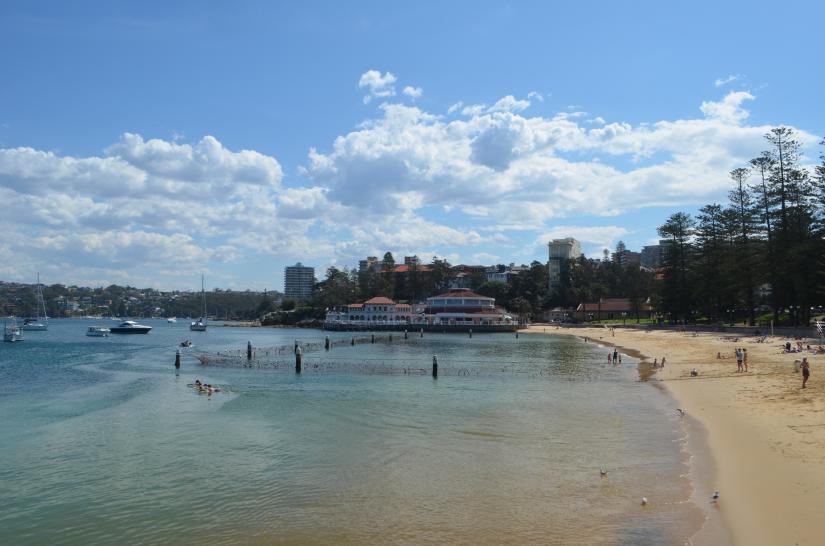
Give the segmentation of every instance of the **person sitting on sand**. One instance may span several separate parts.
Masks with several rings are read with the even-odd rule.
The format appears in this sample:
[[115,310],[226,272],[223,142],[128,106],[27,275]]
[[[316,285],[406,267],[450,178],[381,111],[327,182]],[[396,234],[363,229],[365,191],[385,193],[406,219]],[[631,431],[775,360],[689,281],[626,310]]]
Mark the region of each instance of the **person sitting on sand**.
[[803,379],[802,388],[806,388],[806,384],[809,378],[810,374],[810,366],[806,356],[804,357],[800,366],[803,374]]

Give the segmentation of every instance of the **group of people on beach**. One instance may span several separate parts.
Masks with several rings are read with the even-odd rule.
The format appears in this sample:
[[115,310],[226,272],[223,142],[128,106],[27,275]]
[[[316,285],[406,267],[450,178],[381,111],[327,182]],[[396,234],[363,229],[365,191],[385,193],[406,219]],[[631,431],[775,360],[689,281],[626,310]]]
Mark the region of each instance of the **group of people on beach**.
[[607,356],[607,360],[608,364],[616,365],[621,364],[622,360],[621,359],[621,355],[615,347],[612,353],[608,352]]
[[661,362],[658,361],[658,358],[654,358],[653,367],[655,369],[663,369],[665,366],[666,361],[666,357],[662,357]]

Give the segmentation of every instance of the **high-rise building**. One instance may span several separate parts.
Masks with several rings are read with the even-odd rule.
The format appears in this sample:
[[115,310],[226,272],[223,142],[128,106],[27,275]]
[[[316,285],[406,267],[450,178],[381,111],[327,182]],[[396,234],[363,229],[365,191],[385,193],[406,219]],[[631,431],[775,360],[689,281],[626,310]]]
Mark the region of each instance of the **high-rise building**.
[[287,266],[285,269],[284,280],[284,293],[286,298],[292,299],[298,301],[304,301],[310,298],[315,283],[314,268],[305,266],[299,262],[293,266]]
[[640,262],[641,266],[650,269],[654,269],[662,266],[664,261],[664,257],[665,248],[672,242],[669,240],[660,240],[658,245],[654,245],[644,246],[641,252],[641,258]]
[[373,256],[369,256],[364,260],[359,260],[359,273],[366,273],[371,271],[375,269],[379,266],[379,261],[377,257]]
[[564,260],[578,259],[582,255],[580,243],[576,239],[568,237],[569,238],[555,239],[549,242],[549,259],[548,263],[549,283],[550,290],[554,290],[559,287],[561,278],[561,265]]

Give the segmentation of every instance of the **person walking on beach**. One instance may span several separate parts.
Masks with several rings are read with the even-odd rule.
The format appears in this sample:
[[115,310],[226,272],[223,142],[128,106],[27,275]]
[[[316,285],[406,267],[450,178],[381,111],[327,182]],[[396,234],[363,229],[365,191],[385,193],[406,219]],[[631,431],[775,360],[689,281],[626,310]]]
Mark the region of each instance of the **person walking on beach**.
[[607,356],[607,360],[608,364],[611,364],[612,362],[612,357],[611,353],[608,352]]
[[802,362],[800,366],[802,371],[803,379],[802,388],[806,388],[806,384],[809,378],[810,374],[810,367],[808,362],[807,357],[803,357]]
[[666,357],[663,357],[661,363],[660,367],[663,369],[665,367]]
[[618,358],[618,353],[617,349],[614,348],[613,355],[613,361],[616,362]]
[[748,372],[748,356],[747,349],[743,347],[742,351],[743,357],[743,362],[744,372]]
[[743,368],[743,354],[740,348],[736,348],[735,350],[735,354],[737,362],[737,372],[742,372]]

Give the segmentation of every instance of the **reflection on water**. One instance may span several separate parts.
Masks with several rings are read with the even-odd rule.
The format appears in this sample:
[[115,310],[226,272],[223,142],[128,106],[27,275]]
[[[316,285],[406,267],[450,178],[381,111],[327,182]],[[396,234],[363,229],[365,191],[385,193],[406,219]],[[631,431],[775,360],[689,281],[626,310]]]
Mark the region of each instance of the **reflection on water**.
[[[202,368],[188,355],[178,376],[172,366],[175,344],[195,334],[165,323],[140,339],[81,340],[74,332],[87,326],[76,321],[54,321],[46,335],[0,350],[0,409],[6,418],[0,425],[0,542],[20,544],[157,543],[270,543],[347,544],[390,543],[682,544],[698,523],[699,512],[684,501],[688,495],[679,423],[666,396],[640,381],[630,358],[620,367],[606,366],[606,350],[574,339],[545,336],[475,335],[473,339],[441,334],[399,343],[335,347],[334,351],[306,354],[304,375],[251,369]],[[244,347],[248,338],[258,347],[292,343],[295,331],[215,328],[195,340],[197,350]],[[428,368],[433,354],[439,355],[441,376],[437,381],[425,375],[374,375],[356,372],[371,366]],[[207,398],[186,386],[196,378],[225,386],[227,391]],[[324,339],[320,331],[300,331],[302,339]],[[638,502],[644,494],[652,503],[643,509]],[[610,470],[608,478],[599,477],[600,466]],[[449,372],[470,369],[470,375]]]

